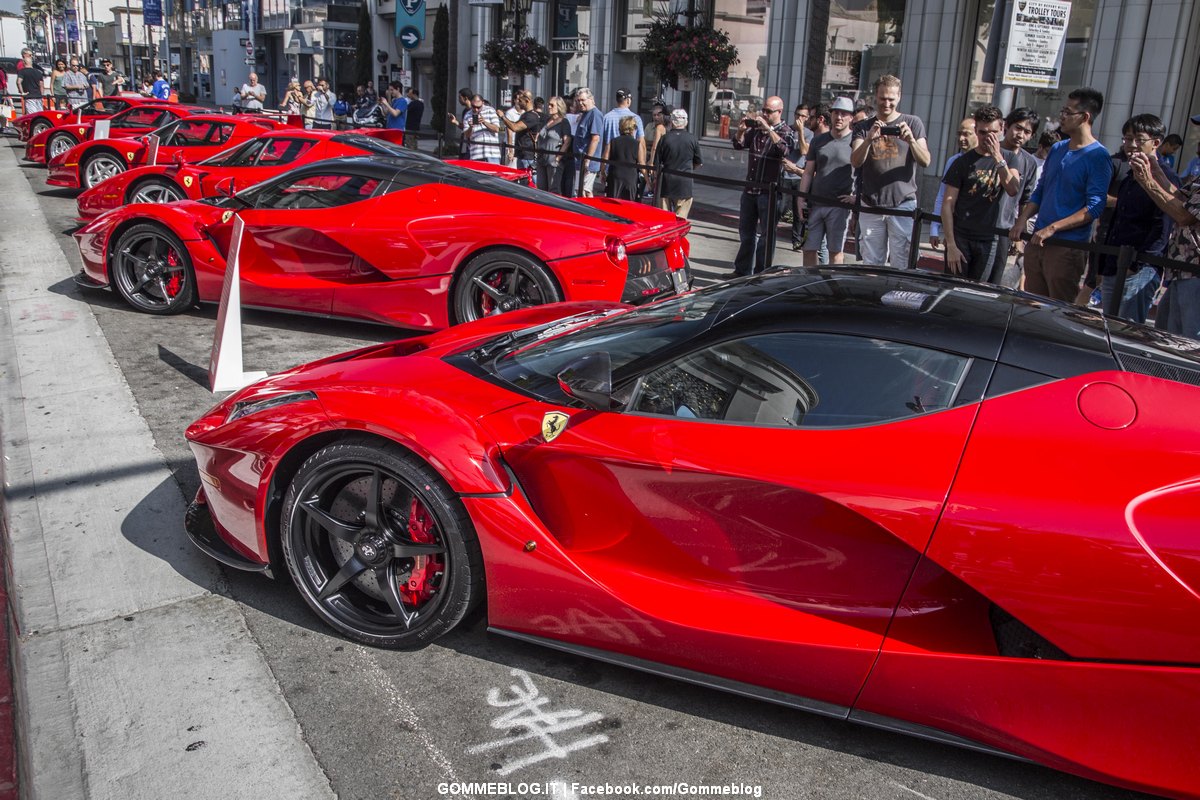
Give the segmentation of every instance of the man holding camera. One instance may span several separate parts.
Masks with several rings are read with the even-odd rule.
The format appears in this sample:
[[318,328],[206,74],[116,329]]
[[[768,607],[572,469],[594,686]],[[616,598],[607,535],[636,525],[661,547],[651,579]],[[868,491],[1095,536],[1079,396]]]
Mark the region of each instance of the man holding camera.
[[770,188],[779,178],[784,158],[795,147],[795,131],[782,120],[783,101],[778,95],[767,98],[761,114],[748,113],[742,120],[739,128],[732,138],[734,149],[745,149],[749,151],[746,185],[741,197],[739,220],[740,246],[734,261],[735,276],[744,276],[762,272],[766,266],[766,249],[772,223],[769,206]]
[[895,268],[907,268],[912,235],[912,218],[905,216],[873,214],[866,209],[871,207],[907,211],[915,210],[917,199],[917,166],[927,167],[931,160],[923,120],[897,111],[901,96],[901,81],[893,75],[883,75],[874,84],[876,115],[857,124],[854,130],[851,164],[859,173],[860,198],[864,209],[859,215],[858,253],[860,261],[874,265],[889,265]]

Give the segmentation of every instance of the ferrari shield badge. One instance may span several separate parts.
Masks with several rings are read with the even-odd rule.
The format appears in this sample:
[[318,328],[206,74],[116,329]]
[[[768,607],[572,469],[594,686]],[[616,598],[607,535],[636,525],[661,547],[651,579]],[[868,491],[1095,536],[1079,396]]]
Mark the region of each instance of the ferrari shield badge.
[[542,434],[545,441],[550,442],[557,438],[565,428],[569,420],[569,416],[561,412],[553,411],[544,413],[542,424]]
[[134,152],[131,151],[126,153],[127,160],[132,161],[134,157]]
[[192,185],[194,180],[192,176],[185,176],[183,180],[184,184],[186,188],[190,188]]
[[222,216],[222,223],[227,223],[232,216],[234,212],[230,211],[225,211]]

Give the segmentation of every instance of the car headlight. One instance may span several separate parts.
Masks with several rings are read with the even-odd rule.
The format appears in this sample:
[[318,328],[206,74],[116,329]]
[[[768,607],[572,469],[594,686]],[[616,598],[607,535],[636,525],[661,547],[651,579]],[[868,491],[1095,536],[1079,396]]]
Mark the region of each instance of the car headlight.
[[240,401],[234,404],[225,421],[226,424],[246,416],[283,405],[317,399],[316,394],[311,391],[300,391],[277,395],[263,399]]

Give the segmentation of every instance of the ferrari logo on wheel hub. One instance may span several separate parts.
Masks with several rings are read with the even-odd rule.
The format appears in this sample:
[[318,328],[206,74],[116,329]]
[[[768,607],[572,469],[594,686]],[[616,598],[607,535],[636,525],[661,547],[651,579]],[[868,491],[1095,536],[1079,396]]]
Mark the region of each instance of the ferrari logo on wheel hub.
[[542,434],[545,441],[550,442],[554,440],[565,428],[569,419],[568,415],[561,412],[554,411],[545,413],[542,424]]

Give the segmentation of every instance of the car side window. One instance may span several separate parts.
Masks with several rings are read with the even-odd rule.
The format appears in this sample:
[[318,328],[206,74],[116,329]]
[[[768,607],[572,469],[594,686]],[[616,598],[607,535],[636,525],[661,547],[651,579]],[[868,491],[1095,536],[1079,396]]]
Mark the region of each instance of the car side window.
[[203,144],[213,124],[209,122],[195,122],[187,120],[183,120],[176,126],[174,134],[171,136],[169,144],[173,146],[193,146]]
[[212,129],[208,135],[205,143],[208,145],[219,145],[228,141],[234,131],[235,125],[227,123],[218,123],[213,125]]
[[231,151],[225,151],[226,155],[215,157],[204,163],[218,166],[239,167],[252,166],[255,160],[267,142],[261,140],[251,140],[244,145]]
[[273,138],[268,140],[258,159],[257,166],[274,166],[286,164],[294,161],[315,145],[315,141],[303,139]]
[[768,334],[725,342],[685,355],[639,379],[629,405],[633,412],[759,426],[827,428],[878,424],[950,408],[971,360],[966,357],[899,342],[847,335],[797,332]]
[[156,109],[133,109],[123,116],[119,123],[114,124],[114,127],[144,127],[155,128],[159,127],[168,120],[158,121],[163,117],[162,112]]
[[364,200],[372,196],[379,187],[380,180],[356,175],[336,174],[323,174],[307,176],[272,186],[257,198],[256,207],[279,209],[321,209],[337,207]]

